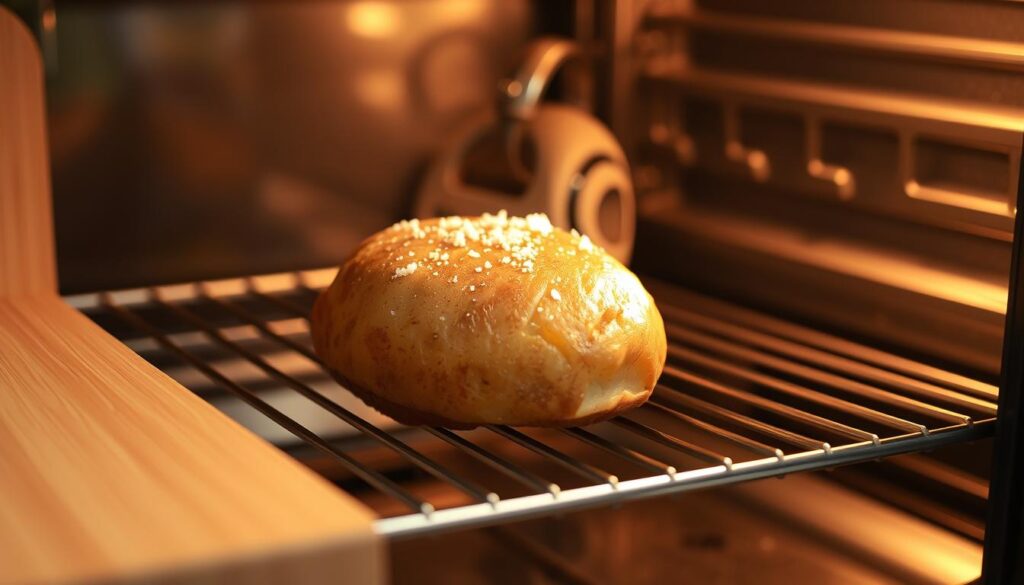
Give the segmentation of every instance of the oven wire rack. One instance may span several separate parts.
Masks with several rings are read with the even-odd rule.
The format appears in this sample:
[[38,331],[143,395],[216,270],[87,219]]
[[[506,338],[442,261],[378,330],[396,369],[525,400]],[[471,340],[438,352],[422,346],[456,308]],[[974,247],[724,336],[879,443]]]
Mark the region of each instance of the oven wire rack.
[[[486,525],[629,500],[854,463],[992,436],[998,391],[995,386],[659,282],[648,282],[664,317],[669,340],[668,363],[651,400],[645,406],[593,427],[537,431],[492,425],[470,432],[427,427],[416,430],[479,462],[518,486],[512,498],[489,486],[488,478],[461,473],[408,440],[407,428],[344,404],[322,389],[328,377],[311,348],[306,320],[316,295],[335,275],[331,269],[69,296],[67,300],[153,363],[205,398],[211,385],[244,403],[382,495],[393,498],[404,511],[377,519],[376,531],[393,539],[461,527]],[[345,441],[317,432],[271,403],[259,385],[222,364],[225,355],[256,369],[276,389],[294,393],[351,428],[351,434],[372,443],[459,493],[463,500],[447,508],[413,492],[399,479],[356,457]],[[601,465],[610,457],[634,471],[624,478]],[[305,362],[308,367],[298,373],[280,365],[280,354]],[[570,483],[549,478],[551,466],[574,478]],[[510,456],[506,444],[531,457]],[[182,365],[197,375],[181,376]]]

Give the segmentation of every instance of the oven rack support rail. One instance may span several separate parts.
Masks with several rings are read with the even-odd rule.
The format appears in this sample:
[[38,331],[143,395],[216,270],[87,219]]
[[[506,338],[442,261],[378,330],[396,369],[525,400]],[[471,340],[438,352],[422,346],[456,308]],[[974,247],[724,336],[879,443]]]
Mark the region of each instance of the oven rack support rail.
[[[285,370],[248,342],[254,339],[274,347],[276,352],[310,361],[323,378],[327,377],[309,343],[307,318],[314,296],[333,279],[335,269],[318,270],[70,296],[68,301],[159,367],[186,366],[203,379],[245,403],[382,494],[400,502],[408,512],[376,520],[376,531],[389,538],[401,538],[458,528],[494,524],[637,499],[860,462],[993,436],[998,392],[995,386],[661,283],[648,282],[664,315],[669,339],[669,363],[649,404],[596,427],[550,431],[604,456],[610,456],[642,472],[626,480],[527,431],[498,426],[483,427],[491,439],[512,444],[569,473],[583,483],[566,488],[547,478],[530,463],[513,459],[470,434],[439,428],[424,428],[425,433],[484,464],[527,489],[530,494],[504,498],[477,477],[465,477],[405,441],[395,427],[373,423],[325,395],[304,377]],[[210,347],[243,362],[282,388],[293,391],[415,467],[475,502],[441,509],[269,403],[252,385],[208,358]],[[680,425],[715,440],[700,443],[673,433]],[[251,339],[238,336],[239,327],[251,332]]]

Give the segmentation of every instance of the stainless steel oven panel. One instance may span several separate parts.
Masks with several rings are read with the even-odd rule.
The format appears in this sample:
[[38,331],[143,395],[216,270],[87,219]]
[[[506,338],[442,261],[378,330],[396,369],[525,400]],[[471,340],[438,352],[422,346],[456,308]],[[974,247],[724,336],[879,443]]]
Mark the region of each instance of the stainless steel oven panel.
[[60,279],[65,291],[91,290],[335,264],[362,238],[408,211],[419,171],[446,135],[472,112],[491,105],[499,76],[510,68],[532,26],[532,8],[522,0],[428,0],[412,2],[336,2],[94,3],[56,2],[58,65],[49,78],[49,118]]

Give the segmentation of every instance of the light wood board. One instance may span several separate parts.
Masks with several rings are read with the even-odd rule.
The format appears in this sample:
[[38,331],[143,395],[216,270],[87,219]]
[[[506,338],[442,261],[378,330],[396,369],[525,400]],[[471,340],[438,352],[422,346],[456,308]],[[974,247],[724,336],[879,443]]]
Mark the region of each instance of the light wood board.
[[385,581],[385,546],[372,532],[373,515],[365,507],[223,415],[139,357],[57,297],[40,61],[32,36],[10,13],[0,6],[0,583],[146,582],[315,583],[381,583]]
[[53,293],[57,290],[53,237],[43,91],[43,77],[37,47],[27,30],[10,12],[0,6],[0,295]]

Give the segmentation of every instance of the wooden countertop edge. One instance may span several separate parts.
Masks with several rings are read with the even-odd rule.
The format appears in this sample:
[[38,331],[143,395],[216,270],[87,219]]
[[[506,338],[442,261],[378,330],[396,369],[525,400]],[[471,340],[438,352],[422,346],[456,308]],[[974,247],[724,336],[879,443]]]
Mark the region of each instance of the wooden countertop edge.
[[377,583],[384,582],[385,546],[373,532],[373,514],[356,501],[220,413],[156,369],[55,296],[0,298],[0,502],[0,583],[61,583],[202,582]]

